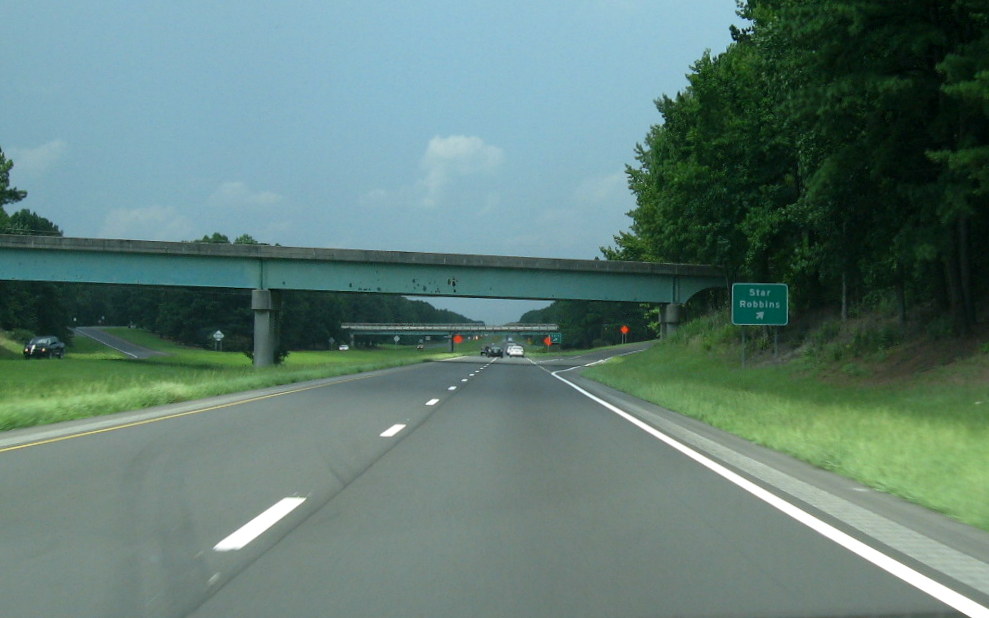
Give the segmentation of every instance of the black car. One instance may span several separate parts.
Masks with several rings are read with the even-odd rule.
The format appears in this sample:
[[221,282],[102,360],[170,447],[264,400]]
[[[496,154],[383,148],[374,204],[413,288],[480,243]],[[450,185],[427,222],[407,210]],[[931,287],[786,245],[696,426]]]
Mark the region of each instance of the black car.
[[487,355],[489,357],[502,357],[505,355],[501,347],[493,346],[489,348]]
[[65,344],[54,336],[33,337],[29,342],[25,344],[23,352],[25,360],[33,357],[44,358],[63,358],[65,354]]

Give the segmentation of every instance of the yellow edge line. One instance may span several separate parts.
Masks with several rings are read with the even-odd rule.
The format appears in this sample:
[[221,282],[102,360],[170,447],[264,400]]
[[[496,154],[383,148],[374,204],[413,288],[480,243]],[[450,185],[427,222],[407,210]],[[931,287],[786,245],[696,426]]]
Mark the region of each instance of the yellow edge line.
[[54,438],[27,443],[8,447],[0,448],[0,453],[8,452],[32,447],[55,443],[72,439],[100,434],[127,428],[135,427],[225,408],[272,398],[326,387],[367,378],[372,376],[357,376],[346,379],[338,380],[328,384],[315,385],[251,398],[223,404],[133,422],[100,429],[71,434]]

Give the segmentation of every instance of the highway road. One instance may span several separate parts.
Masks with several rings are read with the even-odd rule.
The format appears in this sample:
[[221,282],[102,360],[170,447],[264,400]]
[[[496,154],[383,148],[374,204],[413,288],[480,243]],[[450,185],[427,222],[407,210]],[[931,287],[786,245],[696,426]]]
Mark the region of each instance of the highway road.
[[4,616],[596,616],[989,616],[989,536],[580,379],[578,368],[610,353],[544,361],[470,357],[266,390],[0,435],[0,613]]
[[89,327],[77,327],[72,329],[75,334],[85,336],[122,353],[130,358],[139,359],[144,359],[156,356],[163,356],[165,353],[138,345],[119,337],[110,334],[100,327],[91,326]]

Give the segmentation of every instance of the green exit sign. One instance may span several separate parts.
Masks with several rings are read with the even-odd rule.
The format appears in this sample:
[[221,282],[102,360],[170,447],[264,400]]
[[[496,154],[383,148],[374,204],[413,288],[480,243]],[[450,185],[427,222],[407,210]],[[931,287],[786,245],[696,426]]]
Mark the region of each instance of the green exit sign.
[[558,332],[553,332],[549,334],[549,336],[551,341],[553,345],[560,345],[562,342],[562,333]]
[[761,325],[782,326],[788,324],[788,288],[787,284],[771,283],[734,283],[732,287],[731,314],[732,325]]

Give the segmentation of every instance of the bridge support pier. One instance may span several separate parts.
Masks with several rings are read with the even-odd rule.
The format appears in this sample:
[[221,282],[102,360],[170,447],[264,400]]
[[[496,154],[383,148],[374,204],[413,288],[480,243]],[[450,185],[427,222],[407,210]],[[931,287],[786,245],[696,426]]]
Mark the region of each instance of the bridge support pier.
[[281,298],[279,292],[266,289],[254,289],[252,293],[251,307],[254,312],[254,345],[253,362],[255,367],[265,367],[273,365],[276,351],[279,344],[279,311],[281,307]]
[[678,303],[668,303],[662,307],[661,316],[661,332],[664,337],[675,335],[680,321],[680,313],[682,304]]

